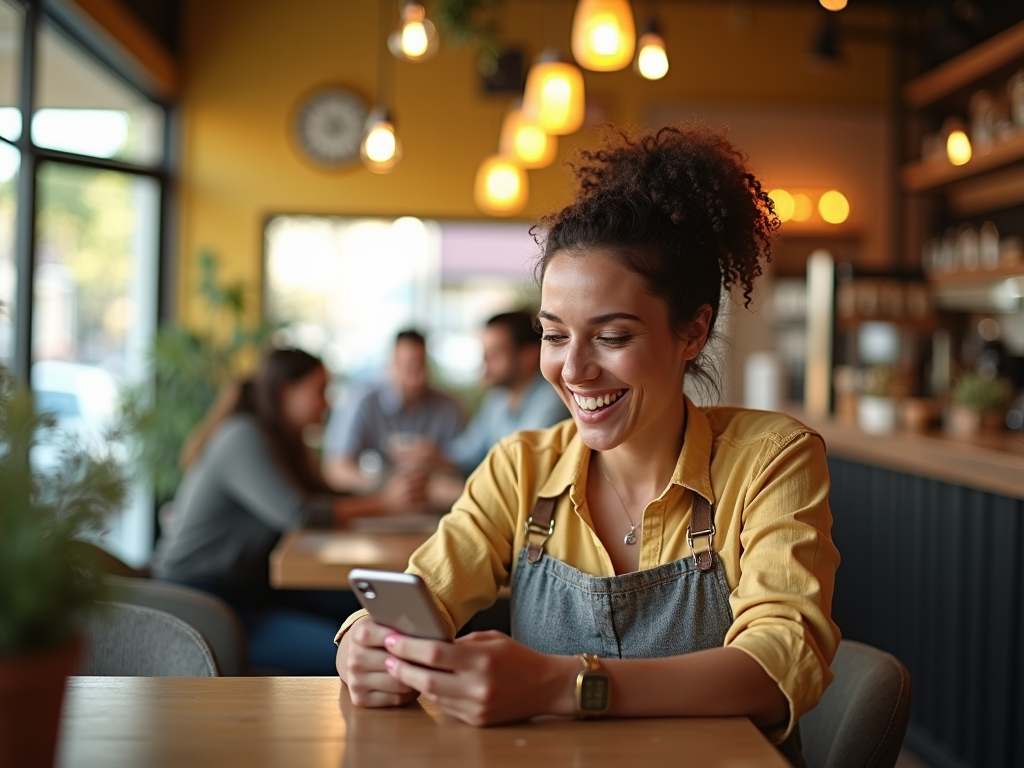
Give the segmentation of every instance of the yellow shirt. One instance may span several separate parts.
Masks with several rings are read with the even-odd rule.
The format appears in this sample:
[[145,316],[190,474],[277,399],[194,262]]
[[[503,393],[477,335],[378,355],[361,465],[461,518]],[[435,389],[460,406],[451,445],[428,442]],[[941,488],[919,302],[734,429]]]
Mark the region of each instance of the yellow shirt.
[[[829,616],[839,555],[830,537],[829,483],[824,444],[819,435],[795,420],[782,414],[725,407],[701,409],[687,399],[684,443],[668,487],[644,510],[639,569],[648,569],[692,555],[686,537],[695,491],[714,504],[714,548],[724,567],[734,619],[723,644],[741,649],[756,659],[788,698],[791,716],[786,729],[770,735],[781,742],[802,714],[815,706],[832,677],[829,667],[841,635]],[[510,583],[516,559],[525,542],[525,524],[538,497],[558,497],[554,529],[544,552],[592,576],[615,576],[610,557],[593,530],[585,496],[590,450],[581,440],[572,419],[546,430],[518,432],[500,441],[468,480],[464,493],[440,523],[438,531],[413,554],[407,571],[422,576],[453,632],[495,601],[499,588]],[[355,619],[364,613],[352,615],[339,630],[336,643]]]

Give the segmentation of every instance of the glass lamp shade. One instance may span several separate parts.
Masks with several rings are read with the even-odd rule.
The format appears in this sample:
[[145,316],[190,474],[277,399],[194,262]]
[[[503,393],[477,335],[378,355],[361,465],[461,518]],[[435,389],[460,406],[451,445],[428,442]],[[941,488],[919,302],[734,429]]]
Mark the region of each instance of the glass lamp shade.
[[367,168],[376,173],[387,173],[391,171],[401,158],[401,144],[397,137],[393,121],[387,113],[375,110],[367,120],[363,140],[360,146],[360,155]]
[[435,26],[425,16],[425,10],[423,6],[413,1],[402,6],[402,26],[388,37],[388,48],[396,58],[411,61],[424,61],[433,57],[438,50],[439,40]]
[[548,134],[563,135],[575,132],[583,125],[585,109],[584,83],[581,70],[573,64],[558,60],[551,60],[550,54],[544,54],[531,68],[527,77],[522,111],[525,119],[541,128]]
[[528,198],[528,183],[526,171],[512,159],[501,155],[494,155],[484,160],[477,173],[474,191],[475,202],[482,212],[495,216],[508,216],[516,214],[524,208]]
[[663,78],[669,70],[669,63],[663,38],[656,33],[650,32],[642,36],[637,45],[638,52],[635,63],[636,71],[647,80],[657,80]]
[[625,68],[632,61],[635,49],[636,33],[632,10],[628,0],[579,0],[574,14],[571,42],[573,56],[581,67],[594,71],[615,71]]
[[819,198],[818,207],[819,214],[823,220],[831,224],[840,224],[844,222],[848,219],[850,212],[850,206],[846,197],[840,192],[836,190],[828,190]]
[[521,109],[513,109],[508,114],[503,123],[499,145],[500,155],[515,159],[522,168],[535,169],[547,167],[553,162],[557,154],[557,137],[548,134],[539,126],[524,119]]

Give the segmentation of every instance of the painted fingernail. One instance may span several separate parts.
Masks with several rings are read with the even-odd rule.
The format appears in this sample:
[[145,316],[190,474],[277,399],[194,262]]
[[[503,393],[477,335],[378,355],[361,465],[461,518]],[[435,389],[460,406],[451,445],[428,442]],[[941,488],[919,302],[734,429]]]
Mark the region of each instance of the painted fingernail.
[[397,664],[397,659],[391,657],[386,658],[384,663],[386,668],[390,671],[394,669]]
[[396,643],[398,639],[397,635],[391,634],[393,635],[389,635],[385,638],[384,645],[389,649],[393,648]]

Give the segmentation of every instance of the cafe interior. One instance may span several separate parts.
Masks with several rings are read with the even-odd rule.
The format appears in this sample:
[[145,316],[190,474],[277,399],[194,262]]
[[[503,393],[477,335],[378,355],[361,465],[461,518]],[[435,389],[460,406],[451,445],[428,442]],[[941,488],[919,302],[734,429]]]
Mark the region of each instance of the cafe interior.
[[[832,696],[800,721],[807,766],[993,767],[1024,766],[1024,2],[1004,0],[145,0],[0,0],[0,363],[2,387],[0,526],[0,766],[325,765],[627,765],[685,759],[723,767],[789,764],[746,717],[545,720],[490,729],[465,727],[425,699],[394,714],[351,706],[336,676],[295,677],[246,659],[258,639],[222,599],[162,579],[156,564],[177,522],[181,451],[230,384],[252,374],[267,347],[300,348],[324,363],[331,422],[301,433],[310,455],[328,455],[332,420],[353,413],[361,393],[390,376],[398,333],[413,327],[425,336],[426,376],[469,417],[488,400],[483,329],[492,315],[539,308],[537,221],[571,199],[571,160],[620,126],[644,131],[695,119],[724,130],[762,182],[781,224],[750,308],[726,294],[710,350],[719,380],[687,394],[699,405],[731,405],[788,413],[823,436],[828,463],[833,540],[841,555],[830,612],[843,637]],[[347,588],[353,566],[401,572],[447,508],[432,502],[405,517],[355,518],[338,530],[287,526],[265,563],[272,591],[333,593]],[[50,499],[85,478],[98,455],[117,489],[88,509]],[[30,467],[15,468],[17,391],[28,391],[47,437],[24,448]],[[370,490],[384,484],[389,458],[369,449],[353,457]],[[874,653],[888,675],[869,665],[838,669],[844,646]],[[508,626],[505,593],[482,619],[481,627]],[[21,507],[64,523],[44,529],[17,522]],[[58,575],[68,559],[86,564],[59,597]],[[20,620],[34,610],[47,629],[21,635]]]

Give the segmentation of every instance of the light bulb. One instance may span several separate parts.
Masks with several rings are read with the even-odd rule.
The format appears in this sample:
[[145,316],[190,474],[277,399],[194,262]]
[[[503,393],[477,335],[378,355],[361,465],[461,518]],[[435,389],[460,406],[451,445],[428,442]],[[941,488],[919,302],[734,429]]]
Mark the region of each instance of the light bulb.
[[436,54],[438,47],[438,37],[435,26],[425,18],[425,9],[420,3],[408,2],[402,6],[402,27],[388,37],[388,47],[397,58],[413,61],[424,61]]
[[393,158],[397,145],[397,139],[390,125],[384,124],[375,127],[368,133],[365,141],[366,155],[372,162],[381,163],[388,162]]
[[964,131],[960,130],[954,130],[949,135],[947,139],[946,148],[948,158],[951,163],[958,166],[966,164],[972,158],[972,150],[970,142]]
[[668,72],[669,64],[664,42],[660,35],[653,32],[648,32],[640,38],[637,46],[639,50],[636,61],[636,68],[639,74],[649,80],[657,80],[663,78]]
[[813,209],[812,201],[808,195],[801,193],[792,194],[793,206],[792,220],[799,222],[807,221],[811,216]]
[[557,52],[548,51],[543,54],[531,68],[528,75],[523,102],[523,118],[550,134],[562,135],[572,133],[579,129],[584,122],[585,102],[583,77],[579,69],[570,63],[558,60]]
[[848,219],[850,211],[850,206],[846,197],[838,191],[831,190],[824,193],[819,200],[818,207],[819,214],[824,221],[833,224],[840,224]]
[[574,58],[582,67],[595,71],[614,71],[626,67],[633,58],[635,47],[635,26],[629,0],[579,0],[574,16],[572,31],[572,50]]
[[367,119],[364,137],[360,147],[360,153],[364,163],[371,171],[378,173],[386,173],[393,169],[401,157],[401,144],[397,137],[394,124],[389,114],[384,109],[375,109]]
[[513,160],[501,155],[494,155],[484,160],[478,170],[474,192],[475,201],[481,210],[491,215],[506,216],[515,214],[522,210],[527,201],[528,191],[526,172]]
[[525,119],[520,109],[512,109],[507,115],[503,123],[499,144],[500,154],[514,159],[524,168],[530,169],[547,167],[553,162],[557,154],[557,138],[548,134],[536,124]]
[[842,10],[847,6],[847,0],[819,0],[820,5],[827,10],[835,12]]
[[784,189],[773,189],[768,194],[774,204],[774,210],[780,222],[784,222],[788,221],[793,217],[795,210],[795,203],[792,195]]

